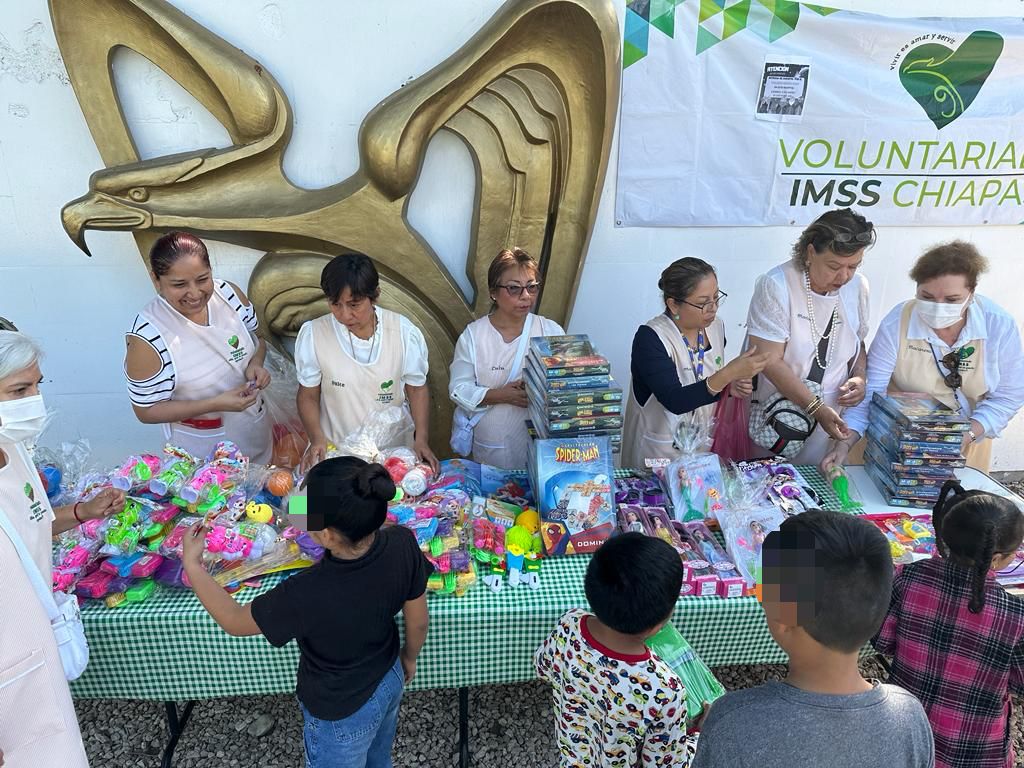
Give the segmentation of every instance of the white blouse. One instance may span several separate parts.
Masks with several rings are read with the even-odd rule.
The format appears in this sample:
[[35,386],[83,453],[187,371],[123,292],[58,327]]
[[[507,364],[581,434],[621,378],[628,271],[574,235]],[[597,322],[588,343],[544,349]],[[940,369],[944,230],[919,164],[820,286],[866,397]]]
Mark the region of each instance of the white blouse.
[[[404,316],[400,316],[400,334],[403,345],[403,372],[401,378],[402,383],[411,386],[423,386],[426,382],[429,368],[427,346],[422,331]],[[307,321],[300,327],[294,347],[294,358],[299,384],[306,387],[320,386],[322,374],[314,347],[312,321]],[[341,348],[357,361],[369,364],[376,362],[381,352],[381,317],[379,307],[375,307],[377,321],[373,337],[364,340],[351,335],[345,326],[335,320],[333,324],[335,335]]]
[[[958,348],[968,341],[986,339],[983,366],[988,393],[970,416],[983,426],[987,437],[998,437],[1010,420],[1024,404],[1024,351],[1019,328],[1011,315],[990,299],[977,294],[967,313],[967,321],[954,347]],[[869,419],[869,406],[874,393],[886,391],[897,363],[897,356],[900,346],[900,327],[905,301],[894,307],[882,321],[870,347],[868,358],[866,393],[863,403],[844,412],[843,417],[850,428],[864,435]],[[939,339],[935,331],[922,322],[916,312],[912,312],[908,322],[907,339],[924,341],[932,345],[941,358],[953,349]]]
[[[127,335],[138,339],[152,347],[160,355],[161,369],[147,380],[133,380],[125,373],[130,400],[135,406],[146,407],[172,399],[177,380],[177,372],[160,329],[147,321],[142,315],[138,314],[133,321],[132,326]],[[247,329],[255,335],[260,325],[253,304],[244,304],[229,283],[223,280],[215,280],[214,289],[238,315]]]
[[[748,314],[747,325],[748,334],[771,342],[786,343],[790,336],[790,298],[782,265],[778,265],[757,278]],[[868,336],[869,296],[866,279],[859,273],[837,291],[843,303],[846,315],[852,325],[857,328],[857,335],[862,341]]]
[[[454,356],[450,369],[449,394],[454,402],[471,414],[481,409],[480,404],[490,388],[481,386],[477,383],[476,372],[477,355],[472,333],[467,326],[460,336],[455,347]],[[538,316],[542,336],[564,335],[565,332],[558,323],[543,316]],[[518,337],[507,345],[516,345],[520,342]]]

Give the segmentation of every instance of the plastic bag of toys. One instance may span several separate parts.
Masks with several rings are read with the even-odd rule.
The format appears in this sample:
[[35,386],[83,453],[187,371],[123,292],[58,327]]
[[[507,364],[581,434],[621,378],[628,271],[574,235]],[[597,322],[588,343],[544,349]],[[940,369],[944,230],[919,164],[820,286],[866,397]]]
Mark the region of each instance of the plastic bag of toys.
[[274,350],[268,349],[265,367],[271,375],[271,384],[262,392],[265,410],[272,423],[273,450],[271,463],[282,468],[292,469],[299,465],[307,448],[309,441],[298,414],[296,405],[297,377],[294,365]]
[[411,416],[405,407],[392,405],[379,406],[370,412],[362,425],[343,439],[340,444],[328,450],[328,457],[343,456],[355,456],[371,463],[382,463],[387,457],[385,453],[388,449],[412,445],[414,427]]

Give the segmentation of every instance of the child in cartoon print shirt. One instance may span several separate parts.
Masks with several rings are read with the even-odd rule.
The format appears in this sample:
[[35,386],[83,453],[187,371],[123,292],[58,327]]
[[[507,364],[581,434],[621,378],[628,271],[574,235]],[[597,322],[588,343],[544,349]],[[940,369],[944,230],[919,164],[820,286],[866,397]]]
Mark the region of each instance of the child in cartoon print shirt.
[[591,559],[585,579],[585,591],[594,615],[577,608],[567,612],[533,657],[538,676],[552,685],[561,768],[589,767],[620,768],[661,765],[687,766],[695,751],[696,739],[686,735],[686,692],[678,676],[645,646],[645,640],[658,631],[672,615],[682,582],[682,566],[678,554],[662,541],[636,533],[624,533],[606,542]]

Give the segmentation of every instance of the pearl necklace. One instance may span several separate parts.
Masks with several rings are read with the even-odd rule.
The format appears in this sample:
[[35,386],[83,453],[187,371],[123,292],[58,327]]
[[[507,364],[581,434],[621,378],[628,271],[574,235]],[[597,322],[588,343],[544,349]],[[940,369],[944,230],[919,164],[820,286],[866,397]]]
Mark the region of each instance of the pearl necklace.
[[[831,343],[831,338],[836,328],[835,318],[838,307],[838,296],[831,314],[831,328],[826,326],[827,333],[819,333],[815,313],[809,274],[809,270],[805,270],[803,274],[803,283],[812,339],[818,339],[814,347],[815,361],[824,372],[831,364],[834,347]],[[820,359],[819,347],[821,340],[826,340],[826,358],[824,362]]]

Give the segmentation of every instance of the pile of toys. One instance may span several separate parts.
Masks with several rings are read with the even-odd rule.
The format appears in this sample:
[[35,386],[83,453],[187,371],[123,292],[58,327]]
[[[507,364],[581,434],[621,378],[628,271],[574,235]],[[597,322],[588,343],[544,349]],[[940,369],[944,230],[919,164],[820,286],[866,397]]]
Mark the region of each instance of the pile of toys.
[[964,432],[970,427],[968,419],[929,396],[910,393],[876,394],[872,397],[864,458],[866,471],[875,483],[887,504],[929,510],[937,501],[942,485],[955,474],[955,469],[966,466],[960,451]]
[[608,360],[597,352],[586,335],[539,337],[531,339],[524,372],[531,428],[537,438],[607,435],[613,448],[618,451],[621,441],[622,415],[622,390],[613,383]]
[[[388,521],[412,529],[425,556],[435,566],[427,589],[442,594],[463,595],[479,580],[495,591],[501,590],[507,580],[509,586],[539,587],[540,554],[539,517],[530,507],[532,495],[527,478],[520,473],[511,473],[464,459],[453,459],[441,463],[440,473],[428,479],[422,493],[401,483],[399,493],[389,506]],[[402,478],[409,466],[396,466],[396,451],[389,451],[383,462],[393,479]]]
[[207,525],[204,563],[217,582],[230,588],[269,572],[309,566],[323,553],[306,533],[282,525],[283,498],[294,486],[291,470],[252,466],[233,443],[223,441],[202,462],[176,446],[167,445],[161,455],[132,455],[110,472],[83,472],[72,487],[62,487],[63,472],[52,457],[38,469],[48,479],[55,498],[69,502],[89,500],[106,487],[118,488],[126,493],[124,509],[105,519],[90,520],[60,537],[56,550],[53,578],[55,590],[72,591],[81,598],[104,599],[110,607],[146,600],[161,584],[172,587],[189,587],[181,562],[183,538],[198,521]]
[[744,580],[729,556],[706,525],[701,521],[683,523],[672,519],[663,507],[625,504],[617,508],[619,532],[635,532],[659,538],[673,547],[680,555],[684,568],[684,578],[680,595],[734,597],[742,596],[746,590]]

